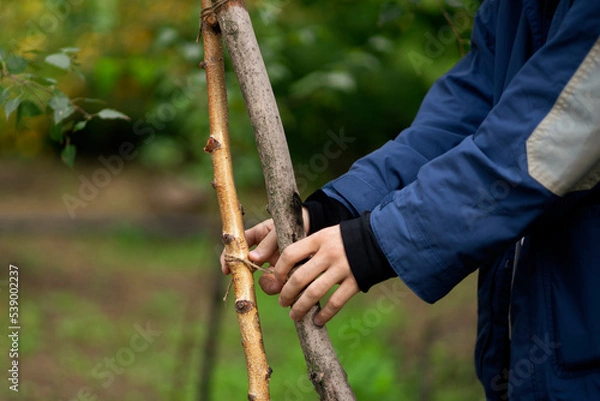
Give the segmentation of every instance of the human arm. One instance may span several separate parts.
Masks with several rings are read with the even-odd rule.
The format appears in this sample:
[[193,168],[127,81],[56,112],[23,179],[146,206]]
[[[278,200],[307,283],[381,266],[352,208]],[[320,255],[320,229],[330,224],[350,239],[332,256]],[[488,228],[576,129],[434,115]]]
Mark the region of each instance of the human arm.
[[475,134],[464,139],[459,145],[423,166],[414,182],[402,189],[389,194],[371,213],[369,222],[387,259],[404,282],[425,301],[434,302],[444,295],[483,261],[496,255],[525,233],[531,225],[545,219],[563,205],[571,192],[592,189],[600,179],[600,61],[600,4],[580,0],[574,2],[555,33],[521,68]]
[[[564,205],[566,198],[577,196],[597,185],[600,180],[600,84],[600,5],[579,1],[575,1],[554,36],[535,53],[514,78],[474,135],[469,135],[458,145],[422,166],[413,182],[401,189],[391,192],[368,214],[361,217],[371,227],[386,258],[403,281],[425,301],[436,302],[483,261],[496,255],[521,236],[532,224],[553,214]],[[296,282],[286,299],[292,299],[300,289],[309,284],[308,278]],[[288,261],[280,268],[284,272],[295,262],[294,258],[283,258]],[[360,243],[344,243],[346,250],[360,247]],[[318,300],[308,297],[306,303]]]
[[414,181],[420,168],[427,163],[457,145],[465,138],[473,134],[491,109],[494,101],[492,86],[495,55],[494,37],[496,28],[494,15],[497,2],[485,2],[480,8],[475,19],[471,41],[471,51],[433,85],[428,92],[413,123],[393,140],[386,143],[380,148],[355,162],[348,172],[326,185],[323,189],[328,196],[340,202],[356,217],[378,205],[386,195],[407,185]]

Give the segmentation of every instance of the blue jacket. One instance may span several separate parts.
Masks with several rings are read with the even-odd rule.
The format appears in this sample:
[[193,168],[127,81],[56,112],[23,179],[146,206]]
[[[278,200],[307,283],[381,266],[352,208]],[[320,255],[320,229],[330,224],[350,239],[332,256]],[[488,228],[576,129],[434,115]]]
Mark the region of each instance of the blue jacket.
[[471,52],[431,88],[412,126],[378,150],[356,162],[349,172],[323,187],[326,194],[340,202],[356,216],[371,210],[370,223],[380,248],[397,275],[426,302],[436,302],[474,270],[479,269],[479,317],[475,367],[489,400],[574,401],[600,400],[600,185],[600,0],[487,0],[480,6],[474,26]]

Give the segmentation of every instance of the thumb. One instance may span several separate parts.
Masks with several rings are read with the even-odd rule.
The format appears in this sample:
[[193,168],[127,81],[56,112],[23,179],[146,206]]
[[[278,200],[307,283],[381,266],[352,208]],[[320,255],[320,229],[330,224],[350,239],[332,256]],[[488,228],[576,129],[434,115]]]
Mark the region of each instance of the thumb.
[[254,263],[261,264],[266,262],[277,252],[278,248],[277,239],[275,230],[272,230],[257,246],[256,248],[249,253],[249,257]]
[[269,295],[274,295],[280,293],[283,286],[277,279],[275,275],[271,273],[265,273],[261,275],[259,280],[259,284],[265,293]]

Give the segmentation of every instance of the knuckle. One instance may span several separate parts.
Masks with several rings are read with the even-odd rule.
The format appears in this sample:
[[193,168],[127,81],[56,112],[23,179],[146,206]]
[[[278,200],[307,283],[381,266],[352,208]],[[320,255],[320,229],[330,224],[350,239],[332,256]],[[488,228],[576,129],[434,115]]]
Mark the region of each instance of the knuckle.
[[337,310],[341,309],[344,304],[344,302],[340,299],[337,297],[332,296],[328,301],[327,305],[328,305],[330,309],[334,311],[339,311]]
[[272,219],[269,219],[264,221],[259,225],[261,229],[265,234],[265,235],[271,232],[274,228],[274,223]]
[[[276,270],[274,271],[276,279],[276,280],[281,283],[286,283],[286,281],[289,283],[285,274],[286,273]],[[293,286],[293,283],[292,284]]]
[[319,286],[312,284],[314,285],[309,286],[305,291],[306,296],[312,299],[319,298],[322,296],[321,290],[320,290]]
[[290,245],[282,252],[280,256],[280,260],[287,266],[293,264],[294,252],[292,246]]
[[310,285],[309,289],[312,289],[316,295],[320,297],[324,296],[327,292],[329,288],[326,283],[325,283],[321,280],[316,280]]
[[299,300],[299,301],[295,303],[293,307],[291,308],[293,312],[298,318],[306,314],[307,310],[307,309],[303,304],[301,300]]
[[303,276],[301,272],[297,270],[291,275],[291,276],[288,281],[289,284],[293,287],[299,287],[303,285]]

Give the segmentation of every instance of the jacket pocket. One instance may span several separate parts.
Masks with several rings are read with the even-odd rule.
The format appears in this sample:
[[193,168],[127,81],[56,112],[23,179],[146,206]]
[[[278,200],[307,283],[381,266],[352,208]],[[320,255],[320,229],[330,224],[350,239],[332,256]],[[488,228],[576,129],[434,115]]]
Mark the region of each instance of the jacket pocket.
[[574,372],[600,369],[600,203],[582,207],[570,213],[562,222],[548,244],[546,254],[550,256],[545,274],[547,278],[547,300],[557,343],[557,361],[559,366],[566,371]]

